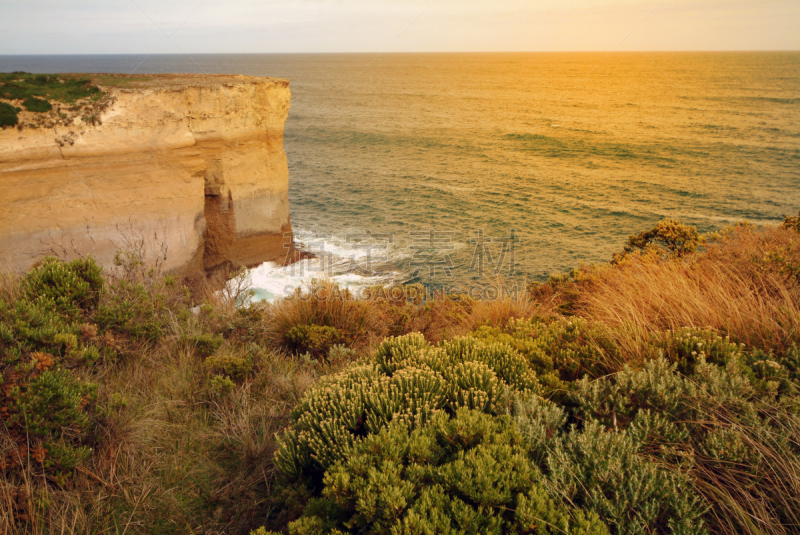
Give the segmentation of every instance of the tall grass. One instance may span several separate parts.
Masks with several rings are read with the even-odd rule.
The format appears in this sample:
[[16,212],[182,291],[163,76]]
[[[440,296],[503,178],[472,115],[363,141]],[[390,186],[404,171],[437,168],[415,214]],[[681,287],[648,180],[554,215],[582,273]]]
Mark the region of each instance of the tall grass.
[[[729,428],[759,457],[757,473],[754,468],[743,463],[723,463],[710,459],[699,457],[690,472],[694,485],[713,507],[708,513],[710,526],[715,533],[759,535],[759,534],[786,535],[800,531],[800,455],[800,418],[789,406],[774,404],[764,408],[763,415],[769,415],[770,430],[755,429],[736,421],[722,405],[705,408],[717,419],[715,423]],[[713,422],[694,422],[711,426]]]
[[708,328],[730,336],[732,340],[766,351],[785,353],[794,343],[800,343],[800,281],[786,270],[786,266],[800,266],[800,249],[797,234],[783,229],[756,230],[740,229],[727,239],[710,245],[705,253],[691,261],[677,262],[632,262],[605,272],[593,280],[588,290],[580,293],[578,313],[594,321],[618,328],[634,347],[647,341],[653,333],[685,327]]
[[[358,297],[330,281],[315,281],[311,286],[288,298],[264,306],[267,330],[271,343],[278,347],[285,345],[284,337],[294,326],[315,325],[335,328],[349,345],[359,351],[367,351],[386,337],[419,332],[430,342],[437,342],[453,336],[466,335],[482,325],[504,326],[510,319],[552,315],[553,307],[532,299],[526,291],[497,293],[497,298],[483,300],[462,296],[448,296],[441,292],[431,291],[426,300],[421,297],[426,291],[418,285],[388,289],[371,288]],[[495,281],[494,288],[504,288],[503,281]]]

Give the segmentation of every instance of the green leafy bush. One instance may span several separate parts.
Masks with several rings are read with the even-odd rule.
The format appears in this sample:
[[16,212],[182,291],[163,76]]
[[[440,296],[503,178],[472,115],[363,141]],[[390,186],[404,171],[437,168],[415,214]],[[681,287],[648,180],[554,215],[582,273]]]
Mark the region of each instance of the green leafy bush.
[[728,363],[741,360],[744,344],[738,345],[730,341],[729,337],[724,338],[711,330],[690,328],[685,328],[675,331],[667,331],[663,339],[655,341],[651,346],[656,350],[661,351],[666,358],[677,365],[676,369],[682,374],[691,375],[694,371],[696,364],[702,360],[707,362],[724,366]]
[[202,333],[202,334],[186,338],[187,342],[194,347],[194,351],[196,355],[202,358],[206,358],[215,354],[224,343],[224,337],[210,333]]
[[[649,533],[662,527],[672,533],[706,533],[702,518],[706,502],[699,492],[687,492],[692,482],[683,474],[669,470],[641,456],[649,435],[637,426],[611,434],[599,421],[580,428],[567,425],[568,415],[559,407],[536,396],[538,385],[531,361],[504,343],[485,344],[473,338],[454,339],[432,348],[420,335],[387,339],[369,360],[356,363],[338,375],[323,379],[299,404],[275,458],[275,464],[286,478],[306,482],[319,496],[308,504],[304,516],[290,527],[290,533],[355,533],[363,531],[409,533],[583,533],[606,532],[606,521],[615,533]],[[557,351],[577,340],[565,337],[571,327],[528,323],[510,328],[532,333],[544,344],[527,348],[529,355]],[[577,383],[579,389],[591,384],[587,378]]]
[[31,96],[23,100],[22,104],[28,111],[41,113],[46,112],[52,110],[52,106],[49,101],[35,97]]
[[537,444],[537,448],[545,448],[547,452],[546,469],[551,488],[557,489],[569,502],[592,512],[605,521],[614,533],[646,535],[661,526],[667,533],[700,534],[707,533],[702,516],[706,509],[706,502],[698,493],[691,490],[691,480],[686,474],[666,469],[642,456],[643,440],[653,425],[648,413],[640,413],[628,430],[610,431],[597,422],[590,421],[582,430],[571,429],[558,439]]
[[45,257],[38,265],[31,269],[23,280],[22,286],[27,297],[31,300],[41,300],[53,304],[59,312],[68,316],[77,316],[81,310],[92,310],[96,309],[104,290],[104,280],[102,276],[102,268],[98,266],[93,258],[77,259],[67,263],[53,257]]
[[793,230],[800,232],[800,211],[797,216],[786,216],[783,221],[781,225],[782,228]]
[[154,343],[158,342],[165,334],[168,323],[166,319],[171,313],[168,301],[164,294],[141,283],[136,283],[123,280],[116,283],[112,295],[99,307],[95,316],[95,320],[103,329],[110,329],[130,337],[136,341]]
[[472,338],[459,338],[431,347],[419,333],[385,340],[370,359],[354,364],[310,389],[293,413],[293,423],[282,437],[274,463],[288,480],[300,480],[319,493],[309,504],[303,517],[289,528],[291,533],[355,533],[367,531],[378,533],[607,533],[596,515],[571,508],[545,490],[546,479],[527,452],[527,448],[509,415],[515,400],[535,399],[539,384],[527,360],[505,344],[484,344]]
[[332,466],[325,475],[322,497],[311,501],[303,518],[290,525],[291,534],[332,533],[480,533],[606,534],[607,529],[597,516],[566,506],[550,497],[543,485],[543,476],[527,457],[524,442],[508,416],[492,417],[478,411],[462,408],[451,417],[443,412],[436,413],[425,426],[411,430],[407,422],[395,421],[358,444],[349,455]]
[[0,300],[0,344],[5,362],[9,364],[16,363],[23,354],[35,351],[43,351],[56,355],[64,355],[68,349],[64,343],[64,334],[76,336],[80,331],[79,326],[62,317],[47,300],[39,299],[33,301],[25,300],[18,300],[12,303]]
[[81,378],[74,370],[84,366],[93,366],[101,357],[101,350],[93,344],[97,335],[97,327],[86,322],[87,316],[96,308],[103,293],[104,281],[100,269],[91,258],[65,262],[47,257],[21,280],[19,297],[12,302],[0,300],[0,368],[5,384],[0,393],[0,411],[6,431],[21,447],[17,450],[0,455],[0,464],[13,467],[23,466],[32,460],[57,480],[88,456],[88,443],[93,440],[97,420],[95,412],[96,386]]
[[93,400],[96,395],[96,387],[90,384],[79,382],[70,371],[62,369],[45,370],[28,384],[17,400],[16,405],[17,413],[11,422],[17,420],[21,422],[28,433],[41,436],[58,436],[66,428],[85,428],[89,423],[88,415],[82,410],[84,405]]
[[247,377],[252,372],[252,362],[245,358],[237,356],[225,355],[214,355],[207,358],[204,362],[204,366],[209,373],[216,375],[223,375],[229,377],[234,380],[241,380]]
[[344,338],[336,328],[328,326],[310,325],[298,325],[289,329],[285,335],[285,339],[288,346],[299,353],[308,353],[314,358],[319,359],[327,356],[331,348],[336,345],[344,343]]
[[[645,362],[642,370],[624,367],[622,371],[595,379],[588,374],[577,380],[573,371],[560,405],[540,398],[535,369],[548,370],[546,358],[601,347],[601,332],[582,338],[591,329],[565,321],[552,323],[514,322],[500,331],[482,327],[470,336],[431,346],[418,334],[385,340],[370,359],[361,360],[310,389],[292,414],[292,423],[281,438],[274,463],[288,482],[303,482],[314,495],[301,519],[290,526],[290,533],[487,533],[608,530],[615,534],[747,532],[753,519],[769,527],[797,525],[800,449],[792,438],[800,435],[796,403],[757,383],[755,361],[739,346],[707,330],[682,329],[654,341],[652,353],[665,355]],[[784,379],[791,382],[789,366],[782,366]],[[597,355],[589,352],[578,362]]]
[[274,461],[286,477],[320,482],[324,473],[333,463],[346,456],[366,435],[377,433],[392,421],[404,421],[413,429],[426,423],[433,415],[443,411],[453,414],[460,408],[479,410],[491,414],[503,414],[510,410],[513,393],[527,397],[538,390],[537,378],[525,359],[506,346],[498,344],[488,346],[470,338],[455,339],[432,348],[419,333],[386,340],[380,345],[372,359],[352,365],[339,374],[326,377],[309,391],[293,412],[293,423],[284,435]]
[[595,381],[581,380],[572,396],[572,419],[588,422],[596,421],[605,430],[625,430],[634,440],[637,452],[651,461],[688,475],[692,486],[682,485],[683,492],[690,492],[702,497],[711,507],[703,517],[712,531],[751,532],[754,519],[764,526],[800,526],[800,482],[796,475],[800,469],[800,449],[795,437],[800,436],[800,424],[796,405],[791,399],[775,401],[774,392],[762,392],[751,379],[751,374],[736,359],[720,366],[706,362],[705,357],[699,355],[690,376],[676,372],[677,364],[661,358],[646,362],[642,371],[627,367],[618,374]]
[[7,103],[0,102],[0,127],[12,126],[16,126],[18,123],[18,113],[19,109]]
[[598,327],[590,324],[584,319],[574,317],[555,321],[548,324],[532,319],[512,319],[504,328],[485,326],[480,327],[473,332],[471,336],[486,343],[503,343],[509,345],[527,359],[537,374],[541,383],[552,390],[565,388],[566,384],[584,376],[597,377],[608,374],[621,359],[619,350]]
[[86,98],[99,99],[103,94],[99,88],[89,80],[78,75],[65,74],[53,75],[24,73],[19,72],[15,73],[0,73],[0,98],[24,100],[32,96],[47,98],[68,103],[72,103],[80,99]]

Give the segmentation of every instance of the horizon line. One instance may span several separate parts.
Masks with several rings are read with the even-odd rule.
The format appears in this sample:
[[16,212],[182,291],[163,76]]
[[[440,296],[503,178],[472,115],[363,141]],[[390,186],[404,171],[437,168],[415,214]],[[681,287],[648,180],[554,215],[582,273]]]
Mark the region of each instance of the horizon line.
[[644,53],[783,53],[800,52],[800,48],[796,49],[714,49],[680,50],[655,49],[649,50],[541,50],[473,51],[396,51],[392,52],[370,51],[336,51],[268,52],[200,52],[166,53],[126,52],[104,53],[0,53],[0,57],[39,56],[134,56],[143,55],[147,56],[222,55],[301,55],[305,54],[326,55],[345,54],[354,55],[358,54],[369,55],[429,54],[541,54],[594,53],[601,54]]

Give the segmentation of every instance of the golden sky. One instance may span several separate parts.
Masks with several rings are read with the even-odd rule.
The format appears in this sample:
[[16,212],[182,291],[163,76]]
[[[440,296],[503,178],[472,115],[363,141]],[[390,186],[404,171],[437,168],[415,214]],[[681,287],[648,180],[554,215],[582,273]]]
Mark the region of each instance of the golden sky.
[[0,54],[109,53],[201,53],[472,51],[749,50],[800,50],[800,0],[369,0],[0,0]]

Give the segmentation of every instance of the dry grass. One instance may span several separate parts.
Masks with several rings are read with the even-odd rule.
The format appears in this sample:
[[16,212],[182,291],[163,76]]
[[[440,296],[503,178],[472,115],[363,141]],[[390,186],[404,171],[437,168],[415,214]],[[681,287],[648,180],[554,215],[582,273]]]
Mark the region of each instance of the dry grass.
[[289,412],[318,374],[313,366],[292,359],[273,357],[261,363],[261,370],[229,395],[221,396],[210,391],[204,370],[191,353],[162,348],[161,358],[150,356],[108,372],[100,398],[120,395],[125,404],[115,408],[106,423],[106,438],[90,460],[62,488],[28,470],[21,478],[0,474],[0,534],[173,533],[245,533],[269,520],[266,515],[280,513],[271,502],[269,489],[276,481],[271,459],[275,449],[274,436],[287,422]]
[[[97,444],[88,462],[60,482],[35,471],[35,463],[26,463],[25,471],[0,471],[0,534],[101,534],[244,533],[267,522],[286,523],[286,516],[294,513],[272,491],[276,478],[272,465],[275,435],[286,423],[292,408],[324,369],[317,364],[270,351],[266,346],[245,347],[232,340],[224,345],[227,354],[247,356],[253,362],[253,372],[231,390],[220,390],[185,336],[207,332],[210,320],[204,316],[178,315],[181,291],[163,283],[163,276],[133,277],[146,286],[151,294],[161,293],[169,311],[161,319],[166,333],[156,345],[119,337],[119,360],[74,373],[99,385]],[[1,299],[18,291],[17,281],[9,278]],[[229,296],[219,294],[219,314],[225,317]],[[112,280],[108,300],[119,290]],[[0,428],[0,442],[6,435]]]
[[355,348],[363,348],[385,335],[386,327],[382,324],[380,315],[375,314],[372,302],[358,299],[345,289],[341,289],[330,281],[320,281],[311,287],[309,294],[296,294],[268,307],[268,335],[272,344],[279,348],[284,342],[283,336],[293,327],[300,325],[313,325],[333,327],[347,339]]
[[15,273],[10,269],[10,265],[4,265],[0,262],[0,300],[3,300],[12,303],[18,298],[21,292],[20,285],[21,278],[19,274]]
[[[417,332],[423,334],[428,341],[435,343],[450,337],[466,335],[482,325],[505,326],[511,318],[548,317],[554,314],[555,304],[533,300],[524,288],[516,292],[495,292],[492,299],[474,299],[467,296],[449,297],[440,292],[431,292],[426,301],[421,298],[425,291],[421,286],[387,291],[374,288],[365,292],[366,298],[358,298],[330,281],[318,281],[306,294],[293,296],[266,306],[266,322],[271,342],[276,348],[282,347],[284,335],[293,327],[301,325],[313,325],[333,327],[341,333],[351,347],[362,353],[371,351],[372,347],[388,336],[396,336]],[[503,288],[509,285],[499,279],[490,283],[492,288]]]
[[762,415],[769,415],[770,431],[756,430],[732,419],[728,411],[721,406],[706,407],[715,417],[717,425],[723,425],[734,431],[743,441],[746,446],[758,454],[759,462],[757,474],[751,466],[735,463],[725,463],[698,456],[690,474],[697,489],[714,507],[709,511],[708,526],[712,533],[760,535],[788,535],[800,529],[800,458],[796,453],[800,447],[800,417],[787,407],[762,407]]
[[580,315],[617,329],[623,346],[627,344],[633,355],[654,333],[686,327],[709,328],[730,336],[732,340],[765,350],[783,353],[794,343],[800,343],[800,280],[787,275],[783,264],[800,266],[800,250],[796,234],[782,229],[753,230],[740,228],[729,238],[709,246],[707,252],[690,262],[633,262],[605,272],[596,277],[578,299]]

